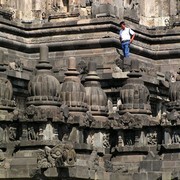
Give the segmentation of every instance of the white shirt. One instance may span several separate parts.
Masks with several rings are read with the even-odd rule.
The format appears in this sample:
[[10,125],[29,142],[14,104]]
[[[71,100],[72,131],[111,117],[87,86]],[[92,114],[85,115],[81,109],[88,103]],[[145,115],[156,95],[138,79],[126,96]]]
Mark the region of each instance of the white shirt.
[[133,36],[135,33],[132,29],[125,27],[124,31],[122,28],[119,33],[119,34],[121,38],[121,41],[125,41],[130,40],[132,34]]

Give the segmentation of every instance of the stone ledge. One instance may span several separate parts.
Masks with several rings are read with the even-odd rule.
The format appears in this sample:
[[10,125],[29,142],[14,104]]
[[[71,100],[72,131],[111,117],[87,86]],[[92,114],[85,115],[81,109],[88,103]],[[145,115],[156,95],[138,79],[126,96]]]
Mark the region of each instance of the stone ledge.
[[180,144],[171,144],[167,145],[164,144],[160,145],[160,148],[162,148],[166,150],[179,150],[180,152]]
[[152,149],[155,149],[153,148],[157,146],[147,146],[149,145],[145,146],[138,146],[134,145],[130,146],[126,145],[128,146],[121,147],[117,147],[113,148],[111,152],[113,153],[117,152],[121,153],[122,152],[139,152],[146,153],[150,151],[152,151]]

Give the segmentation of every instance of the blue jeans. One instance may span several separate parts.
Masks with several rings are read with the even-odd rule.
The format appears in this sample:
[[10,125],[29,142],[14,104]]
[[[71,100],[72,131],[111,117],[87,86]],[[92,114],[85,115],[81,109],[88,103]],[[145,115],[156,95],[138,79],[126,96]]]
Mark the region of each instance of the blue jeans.
[[130,41],[125,41],[127,42],[122,42],[121,44],[124,57],[129,57],[129,51]]

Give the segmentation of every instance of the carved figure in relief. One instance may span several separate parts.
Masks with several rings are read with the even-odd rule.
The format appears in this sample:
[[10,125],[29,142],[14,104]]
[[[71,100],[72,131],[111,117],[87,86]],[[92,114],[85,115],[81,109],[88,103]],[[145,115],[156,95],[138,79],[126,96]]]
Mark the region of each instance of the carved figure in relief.
[[176,132],[174,132],[172,136],[172,143],[175,144],[179,144],[180,142],[180,137],[178,133]]
[[108,105],[108,114],[112,114],[113,112],[113,106],[112,99],[110,98],[108,98],[107,107]]
[[132,140],[129,138],[126,139],[126,144],[129,145],[133,145]]
[[119,135],[118,138],[118,145],[116,146],[120,147],[124,147],[124,141],[121,135]]
[[147,136],[147,142],[149,145],[153,145],[157,144],[157,132],[156,131],[152,133],[148,133]]
[[66,133],[65,133],[62,138],[62,142],[64,142],[68,141],[69,135]]
[[164,125],[168,123],[169,122],[167,118],[167,113],[165,112],[163,112],[161,116],[161,124]]
[[15,141],[16,139],[16,128],[12,127],[10,127],[9,130],[9,140],[11,141]]
[[39,128],[38,137],[39,140],[43,140],[44,139],[44,135],[43,130],[42,128]]
[[33,127],[29,128],[28,129],[28,140],[36,140],[37,139],[36,134]]

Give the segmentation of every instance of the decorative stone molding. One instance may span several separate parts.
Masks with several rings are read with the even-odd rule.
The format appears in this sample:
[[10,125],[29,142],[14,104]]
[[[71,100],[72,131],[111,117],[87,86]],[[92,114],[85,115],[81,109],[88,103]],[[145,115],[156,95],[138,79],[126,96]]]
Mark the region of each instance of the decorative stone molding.
[[60,98],[60,84],[58,80],[53,76],[51,69],[52,69],[52,65],[49,64],[48,57],[48,47],[46,46],[41,46],[40,51],[40,60],[38,64],[36,66],[37,72],[35,76],[31,79],[28,85],[28,90],[30,95],[31,96],[27,98],[27,103],[28,107],[26,108],[24,120],[35,121],[48,121],[46,120],[51,119],[54,121],[63,121],[63,112],[60,108],[61,103]]
[[120,95],[122,102],[119,113],[122,114],[129,112],[135,114],[151,114],[151,107],[149,103],[149,95],[150,95],[149,91],[145,85],[144,84],[143,80],[139,78],[142,76],[139,71],[139,62],[134,60],[133,59],[131,70],[129,74],[127,74],[129,77],[129,79],[127,79],[126,83],[122,88],[120,91]]
[[87,77],[84,79],[86,80],[85,84],[86,96],[86,100],[88,105],[88,109],[92,115],[95,119],[97,121],[107,121],[107,117],[106,119],[107,113],[107,97],[105,93],[102,89],[99,81],[100,79],[98,75],[97,76],[96,67],[96,63],[94,62],[90,62],[89,65],[89,71]]
[[[68,70],[65,74],[64,82],[61,84],[60,95],[62,101],[62,105],[64,105],[68,107],[70,116],[69,115],[68,122],[69,122],[73,123],[72,118],[73,116],[78,117],[79,115],[80,119],[85,119],[85,113],[87,110],[87,105],[85,99],[86,94],[84,86],[82,85],[80,80],[79,73],[76,69],[76,60],[74,57],[70,57],[68,61]],[[82,121],[80,120],[79,120],[77,121]]]

